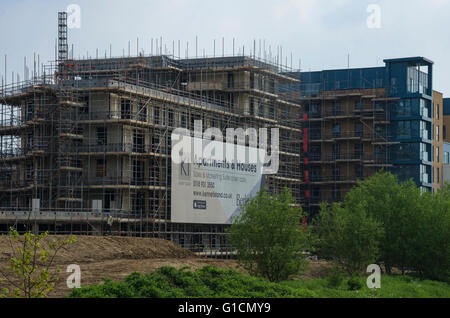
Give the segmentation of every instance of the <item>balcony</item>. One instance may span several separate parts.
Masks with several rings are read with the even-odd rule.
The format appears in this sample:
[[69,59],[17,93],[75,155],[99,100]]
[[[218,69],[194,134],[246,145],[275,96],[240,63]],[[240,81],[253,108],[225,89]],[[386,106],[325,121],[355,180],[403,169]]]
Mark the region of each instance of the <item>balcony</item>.
[[323,117],[327,119],[331,119],[350,118],[355,118],[359,117],[359,114],[357,114],[352,111],[333,110],[329,111],[324,111],[323,113]]
[[309,137],[310,141],[317,141],[334,142],[334,141],[342,139],[347,140],[372,140],[374,136],[374,134],[370,133],[364,133],[360,131],[348,132],[343,132],[323,133],[320,131],[316,131],[312,130]]
[[223,90],[225,87],[224,83],[204,82],[189,82],[186,87],[187,92],[188,91],[199,91],[218,90]]
[[170,147],[164,147],[156,144],[146,145],[127,143],[112,143],[103,145],[101,144],[95,144],[75,146],[69,145],[61,145],[60,151],[64,153],[77,153],[81,154],[94,153],[100,153],[98,154],[109,153],[140,154],[160,154],[167,155],[171,153]]
[[425,173],[422,173],[421,176],[421,182],[429,184],[430,182],[430,178],[429,174]]
[[90,186],[100,187],[105,186],[134,186],[147,187],[151,186],[160,187],[165,187],[166,185],[165,180],[161,180],[160,178],[150,178],[127,176],[122,176],[112,177],[107,176],[103,177],[83,177],[82,180],[85,185]]
[[359,179],[357,176],[344,176],[340,175],[322,176],[316,176],[312,175],[310,178],[310,183],[313,184],[331,184],[335,183],[346,184],[356,184]]

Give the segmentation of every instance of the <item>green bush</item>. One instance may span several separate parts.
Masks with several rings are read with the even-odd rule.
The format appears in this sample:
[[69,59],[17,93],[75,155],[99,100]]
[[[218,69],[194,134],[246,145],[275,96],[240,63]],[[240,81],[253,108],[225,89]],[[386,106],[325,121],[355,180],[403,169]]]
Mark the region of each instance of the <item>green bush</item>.
[[368,265],[373,263],[378,259],[379,253],[379,241],[382,235],[383,231],[380,223],[368,215],[363,205],[355,208],[350,208],[339,203],[335,203],[330,207],[322,203],[319,216],[315,221],[315,225],[314,230],[320,239],[316,241],[318,253],[323,257],[332,260],[350,274],[363,271]]
[[101,285],[94,285],[73,290],[69,297],[74,298],[216,298],[306,298],[315,298],[356,297],[360,298],[371,297],[409,297],[450,297],[450,285],[442,282],[425,280],[409,275],[402,276],[396,275],[382,275],[382,289],[372,290],[365,286],[364,277],[344,277],[343,283],[348,288],[336,287],[330,287],[328,281],[323,279],[289,281],[277,283],[272,283],[264,279],[253,277],[230,270],[219,269],[214,267],[208,267],[192,272],[183,269],[179,270],[169,267],[164,267],[145,275],[137,273],[133,273],[120,282],[114,282],[109,279],[105,279],[105,283]]
[[344,279],[344,275],[338,266],[334,266],[330,271],[328,274],[326,279],[327,283],[328,286],[334,288],[338,288],[342,283]]
[[272,283],[264,279],[245,275],[232,270],[224,270],[213,267],[207,267],[193,272],[182,269],[178,270],[172,267],[163,267],[153,272],[146,275],[136,273],[130,274],[123,282],[113,282],[107,279],[103,285],[93,285],[73,290],[69,297],[74,298],[184,298],[209,298],[213,297],[226,298],[263,298],[308,297],[316,297],[315,293],[311,291],[294,289],[288,286]]
[[364,283],[363,284],[362,278],[356,275],[353,275],[347,282],[347,283],[349,290],[356,291],[354,290],[359,290],[363,287]]
[[234,218],[230,231],[230,240],[237,253],[239,264],[252,275],[265,278],[273,282],[285,280],[304,271],[307,263],[302,252],[307,247],[307,238],[301,226],[301,222],[304,215],[301,207],[295,205],[295,201],[288,189],[284,188],[281,194],[270,196],[264,188],[256,197],[249,200],[244,207],[242,214]]

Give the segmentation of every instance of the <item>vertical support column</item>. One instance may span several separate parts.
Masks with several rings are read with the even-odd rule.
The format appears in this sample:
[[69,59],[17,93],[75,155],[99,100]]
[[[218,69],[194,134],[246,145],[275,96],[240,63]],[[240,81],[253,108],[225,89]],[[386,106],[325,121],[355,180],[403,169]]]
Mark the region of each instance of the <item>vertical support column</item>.
[[309,135],[308,114],[304,112],[303,117],[304,124],[303,127],[303,152],[304,166],[303,173],[304,171],[305,193],[304,192],[306,201],[305,204],[305,208],[309,214],[310,210],[309,208],[310,206],[310,202],[311,192],[309,180],[309,154],[308,156],[309,149],[308,145]]

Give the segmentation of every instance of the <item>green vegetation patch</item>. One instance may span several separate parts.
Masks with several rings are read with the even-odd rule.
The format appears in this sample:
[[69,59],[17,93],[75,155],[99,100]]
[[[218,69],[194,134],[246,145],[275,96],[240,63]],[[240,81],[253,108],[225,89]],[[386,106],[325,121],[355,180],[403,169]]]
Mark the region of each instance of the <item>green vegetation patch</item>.
[[352,290],[348,283],[356,278],[346,276],[340,280],[338,286],[331,286],[329,281],[320,279],[312,280],[300,280],[272,283],[264,279],[253,277],[231,270],[220,269],[211,266],[192,272],[185,268],[178,270],[172,267],[163,267],[151,273],[145,275],[138,273],[134,273],[128,276],[124,281],[114,282],[106,278],[104,284],[85,287],[73,290],[69,297],[74,298],[221,298],[333,298],[346,297],[359,298],[380,297],[385,298],[392,297],[397,298],[426,297],[450,297],[450,285],[443,282],[424,280],[413,276],[387,275],[382,276],[381,289],[373,290],[367,288],[363,277],[359,278],[362,286],[359,290]]

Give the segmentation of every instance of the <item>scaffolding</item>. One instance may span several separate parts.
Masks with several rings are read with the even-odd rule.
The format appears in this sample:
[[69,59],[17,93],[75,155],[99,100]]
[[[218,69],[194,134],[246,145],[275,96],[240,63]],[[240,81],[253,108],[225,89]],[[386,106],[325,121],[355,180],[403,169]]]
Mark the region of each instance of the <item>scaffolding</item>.
[[79,60],[68,59],[66,37],[63,22],[60,31],[59,60],[47,65],[41,75],[28,81],[5,85],[0,91],[0,232],[6,232],[10,225],[24,231],[27,218],[34,220],[35,230],[47,230],[56,234],[76,234],[101,235],[108,213],[116,220],[114,230],[117,235],[164,238],[196,251],[212,251],[216,254],[229,248],[224,230],[228,225],[196,224],[176,224],[171,221],[171,132],[179,126],[193,131],[195,120],[202,120],[204,129],[215,127],[220,129],[225,137],[227,128],[280,128],[280,166],[277,175],[264,175],[264,182],[271,194],[279,193],[285,186],[290,189],[299,206],[303,203],[302,180],[302,108],[280,84],[299,81],[282,73],[289,70],[254,57],[244,56],[192,59],[181,59],[166,55]]
[[311,217],[317,214],[321,202],[333,203],[342,201],[346,193],[360,181],[366,179],[382,169],[388,171],[393,167],[390,147],[401,143],[392,140],[390,125],[390,103],[398,101],[399,98],[388,97],[388,89],[379,87],[351,89],[326,90],[325,87],[337,87],[343,83],[325,81],[320,83],[321,91],[299,99],[304,107],[304,142],[305,205],[309,208]]

